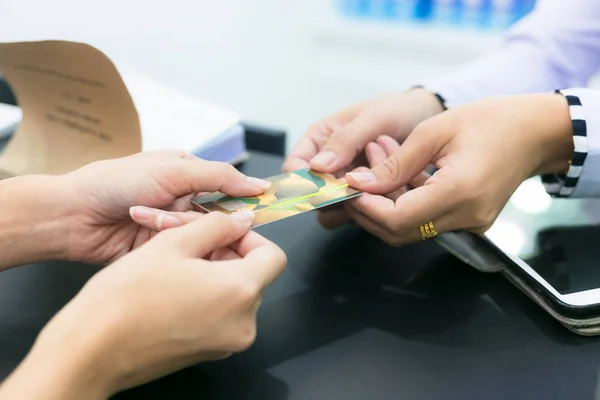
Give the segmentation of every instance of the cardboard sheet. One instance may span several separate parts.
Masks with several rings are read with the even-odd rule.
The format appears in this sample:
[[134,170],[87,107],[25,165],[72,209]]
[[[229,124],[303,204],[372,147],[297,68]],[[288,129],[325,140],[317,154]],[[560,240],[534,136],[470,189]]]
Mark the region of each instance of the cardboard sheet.
[[110,59],[97,49],[86,44],[62,41],[0,43],[0,70],[14,91],[23,114],[23,119],[0,158],[0,179],[12,176],[37,173],[56,174],[68,172],[94,161],[125,156],[139,152],[142,148],[139,118],[131,97],[120,75]]

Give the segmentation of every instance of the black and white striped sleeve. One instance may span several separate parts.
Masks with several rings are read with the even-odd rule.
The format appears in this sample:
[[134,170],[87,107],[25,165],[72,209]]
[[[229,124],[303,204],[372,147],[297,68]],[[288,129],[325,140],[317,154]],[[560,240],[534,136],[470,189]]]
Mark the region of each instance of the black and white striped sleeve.
[[565,173],[543,175],[542,180],[547,192],[554,197],[600,197],[600,91],[589,89],[581,89],[577,88],[556,91],[565,97],[568,104],[572,123],[573,133],[574,152],[570,162],[569,170]]

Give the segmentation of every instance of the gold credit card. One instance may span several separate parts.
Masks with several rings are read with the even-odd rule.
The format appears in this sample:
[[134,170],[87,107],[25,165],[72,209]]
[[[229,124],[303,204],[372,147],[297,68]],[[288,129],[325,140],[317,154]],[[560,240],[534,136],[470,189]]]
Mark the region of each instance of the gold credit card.
[[249,210],[255,213],[253,227],[262,225],[340,202],[359,196],[363,192],[349,186],[332,175],[313,171],[309,169],[304,169],[278,175],[265,179],[272,184],[263,194],[257,196],[237,198],[227,196],[218,192],[195,197],[191,200],[197,210],[203,212],[222,212],[228,214],[243,210]]

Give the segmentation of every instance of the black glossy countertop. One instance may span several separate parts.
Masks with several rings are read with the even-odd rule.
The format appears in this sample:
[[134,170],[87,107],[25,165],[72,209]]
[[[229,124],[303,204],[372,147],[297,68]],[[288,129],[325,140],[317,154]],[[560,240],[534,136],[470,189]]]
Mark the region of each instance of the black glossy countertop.
[[[328,232],[319,227],[312,212],[303,215],[261,227],[258,231],[279,244],[289,256],[289,268],[268,291],[259,314],[258,338],[252,349],[223,361],[196,366],[115,397],[121,399],[300,399],[304,400],[331,399],[595,399],[599,382],[600,338],[578,337],[560,325],[500,276],[481,273],[463,264],[431,241],[402,248],[391,248],[354,226]],[[68,301],[97,269],[90,266],[61,263],[45,263],[17,268],[0,273],[0,377],[6,377],[25,355],[44,323]],[[253,176],[264,177],[278,173],[282,160],[278,157],[255,153],[241,169]]]

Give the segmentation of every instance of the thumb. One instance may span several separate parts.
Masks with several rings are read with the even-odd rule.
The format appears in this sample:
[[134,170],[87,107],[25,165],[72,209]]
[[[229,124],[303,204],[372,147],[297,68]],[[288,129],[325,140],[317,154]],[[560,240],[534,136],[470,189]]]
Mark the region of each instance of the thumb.
[[401,146],[382,163],[376,166],[369,171],[361,172],[351,172],[346,175],[347,181],[351,186],[369,193],[378,194],[385,194],[393,192],[415,179],[431,162],[440,149],[439,140],[429,140],[432,135],[419,133],[415,131],[409,137]]
[[156,236],[152,241],[148,242],[147,246],[158,246],[161,251],[167,251],[177,253],[184,257],[201,258],[211,253],[217,249],[228,246],[240,239],[249,232],[255,215],[249,211],[241,211],[228,215],[218,212],[213,212],[183,226],[163,231]]
[[339,171],[350,165],[355,158],[363,151],[367,144],[386,132],[383,132],[384,128],[381,122],[365,113],[360,113],[356,118],[341,128],[333,132],[317,155],[310,160],[310,167],[315,170],[328,173],[334,173]]

